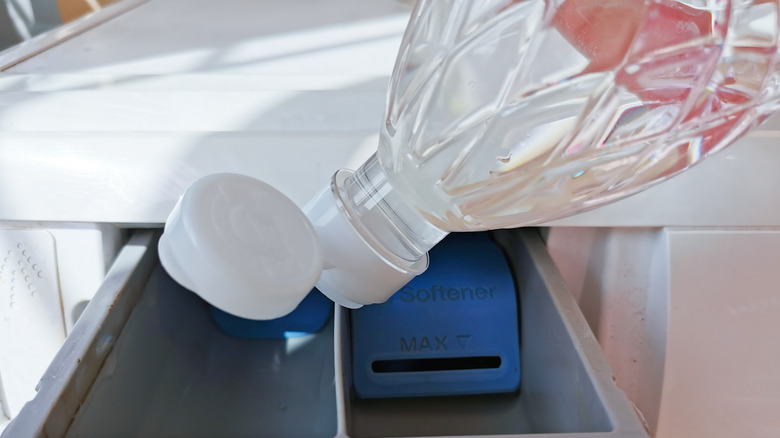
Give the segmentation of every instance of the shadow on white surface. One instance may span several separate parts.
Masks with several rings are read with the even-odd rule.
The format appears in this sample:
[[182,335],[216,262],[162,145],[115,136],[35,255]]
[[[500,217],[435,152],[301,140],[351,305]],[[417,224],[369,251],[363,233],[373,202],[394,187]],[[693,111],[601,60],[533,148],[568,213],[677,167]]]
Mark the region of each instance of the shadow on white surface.
[[199,176],[217,172],[243,173],[271,183],[299,204],[307,202],[340,167],[356,167],[374,151],[383,110],[386,84],[410,7],[391,0],[368,3],[348,0],[324,4],[320,2],[222,3],[155,0],[15,67],[0,80],[0,142],[0,219],[80,220],[133,224],[161,224],[181,193]]

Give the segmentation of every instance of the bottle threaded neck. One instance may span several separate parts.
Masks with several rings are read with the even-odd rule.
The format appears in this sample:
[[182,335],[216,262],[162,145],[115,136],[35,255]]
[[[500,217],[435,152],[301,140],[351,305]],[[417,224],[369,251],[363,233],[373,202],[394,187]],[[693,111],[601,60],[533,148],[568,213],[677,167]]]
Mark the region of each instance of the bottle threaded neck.
[[375,154],[374,154],[353,174],[340,182],[337,177],[334,181],[334,189],[339,191],[346,209],[362,233],[367,234],[365,238],[381,253],[388,253],[408,262],[417,262],[435,245],[449,233],[430,223],[393,188]]

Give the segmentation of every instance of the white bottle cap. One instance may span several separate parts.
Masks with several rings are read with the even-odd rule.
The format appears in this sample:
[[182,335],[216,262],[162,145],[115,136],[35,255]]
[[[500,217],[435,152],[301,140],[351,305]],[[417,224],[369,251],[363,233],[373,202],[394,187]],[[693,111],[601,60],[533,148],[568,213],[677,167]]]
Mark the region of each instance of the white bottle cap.
[[291,200],[272,187],[258,180],[246,176],[233,174],[215,174],[201,178],[191,185],[179,201],[166,222],[164,233],[159,242],[160,261],[172,278],[217,308],[240,317],[252,319],[271,319],[283,316],[292,311],[311,290],[321,273],[323,264],[317,235],[307,218]]

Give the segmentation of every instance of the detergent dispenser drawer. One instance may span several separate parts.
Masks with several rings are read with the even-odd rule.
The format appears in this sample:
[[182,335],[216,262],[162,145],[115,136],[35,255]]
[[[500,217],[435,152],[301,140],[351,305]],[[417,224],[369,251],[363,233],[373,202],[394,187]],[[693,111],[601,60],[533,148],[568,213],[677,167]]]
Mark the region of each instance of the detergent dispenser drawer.
[[224,334],[216,324],[208,304],[173,281],[159,264],[156,245],[160,233],[155,230],[138,230],[121,251],[101,288],[92,300],[39,383],[37,395],[6,428],[3,437],[187,436],[192,437],[343,437],[520,436],[543,433],[547,437],[575,437],[587,432],[589,437],[647,437],[647,432],[625,395],[614,384],[611,371],[598,344],[548,254],[536,229],[499,231],[491,235],[502,246],[514,275],[519,307],[519,341],[522,375],[519,389],[510,393],[371,399],[358,397],[352,385],[349,311],[337,307],[329,321],[318,333],[280,339],[241,339]]

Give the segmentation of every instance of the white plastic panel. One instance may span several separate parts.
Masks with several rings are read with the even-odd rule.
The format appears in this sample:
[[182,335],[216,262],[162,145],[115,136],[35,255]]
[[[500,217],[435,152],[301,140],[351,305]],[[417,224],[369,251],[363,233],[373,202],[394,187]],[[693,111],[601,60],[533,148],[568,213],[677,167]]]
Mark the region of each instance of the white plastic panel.
[[0,230],[0,390],[0,401],[6,418],[13,418],[27,401],[33,398],[37,382],[65,339],[65,324],[63,316],[54,240],[51,234],[43,230]]
[[576,298],[615,372],[616,382],[643,413],[656,438],[699,437],[727,438],[736,436],[776,437],[780,431],[780,345],[775,337],[780,331],[780,271],[776,268],[780,255],[780,229],[602,228],[551,228],[547,241],[550,252]]
[[103,281],[107,270],[122,243],[122,234],[115,226],[90,224],[2,222],[0,226],[0,431],[35,394],[36,385],[68,334],[72,332],[74,324]]
[[[374,151],[385,99],[385,88],[411,8],[397,0],[263,1],[154,0],[10,68],[0,82],[0,219],[162,224],[178,196],[196,178],[210,173],[227,171],[247,174],[272,184],[302,206],[326,183],[337,168],[357,166]],[[780,177],[772,164],[780,161],[780,149],[775,147],[780,119],[776,118],[751,137],[675,180],[614,205],[561,221],[556,225],[629,226],[763,226],[780,224],[780,204],[760,201],[775,198]]]
[[[65,342],[40,378],[35,397],[3,432],[2,436],[18,437],[41,436],[63,436],[73,419],[72,413],[80,406],[97,372],[103,365],[116,340],[115,336],[125,322],[137,300],[138,292],[146,282],[154,258],[149,247],[154,248],[159,235],[152,232],[137,232],[120,251],[99,290]],[[29,421],[30,417],[37,418],[45,416],[48,420],[45,425],[37,421]],[[34,412],[32,416],[25,416],[23,412]]]
[[[11,19],[16,19],[16,23],[1,23],[5,26],[18,25],[18,32],[25,40],[0,52],[0,71],[6,70],[14,65],[38,54],[66,40],[82,33],[135,7],[147,0],[125,0],[103,9],[98,7],[96,11],[32,37],[40,27],[48,27],[53,26],[53,22],[60,23],[60,13],[57,9],[57,2],[51,1],[30,0],[26,2],[6,2],[6,6],[12,14]],[[31,9],[29,13],[42,16],[32,17],[17,14],[19,10],[26,6]],[[40,20],[44,23],[35,23]],[[28,24],[32,29],[27,29]]]
[[411,7],[396,0],[332,0],[325,2],[306,0],[268,0],[257,2],[238,0],[153,0],[106,23],[9,69],[8,73],[71,73],[135,75],[144,74],[175,74],[191,72],[266,75],[389,75]]
[[665,372],[657,438],[694,437],[727,438],[742,436],[767,438],[780,436],[780,331],[780,268],[780,230],[701,230],[680,229],[669,231],[669,317]]
[[[330,180],[333,170],[345,165],[358,165],[372,153],[377,137],[367,133],[214,133],[206,135],[194,134],[97,133],[89,135],[61,133],[21,135],[0,132],[0,216],[27,219],[138,223],[163,223],[180,196],[192,182],[201,176],[217,172],[235,172],[255,177],[273,186],[302,206]],[[27,181],[31,186],[21,185],[17,181]]]
[[219,171],[249,174],[271,183],[301,205],[326,184],[337,168],[358,166],[375,148],[384,103],[385,87],[411,7],[395,0],[314,2],[273,0],[268,2],[155,0],[9,69],[0,81],[0,219],[106,222],[123,223],[162,223],[185,188],[198,177]]
[[601,346],[614,372],[616,383],[642,413],[652,433],[656,431],[661,401],[666,351],[668,310],[669,252],[667,231],[661,228],[618,228],[554,227],[549,229],[547,246],[551,256],[561,273]]

